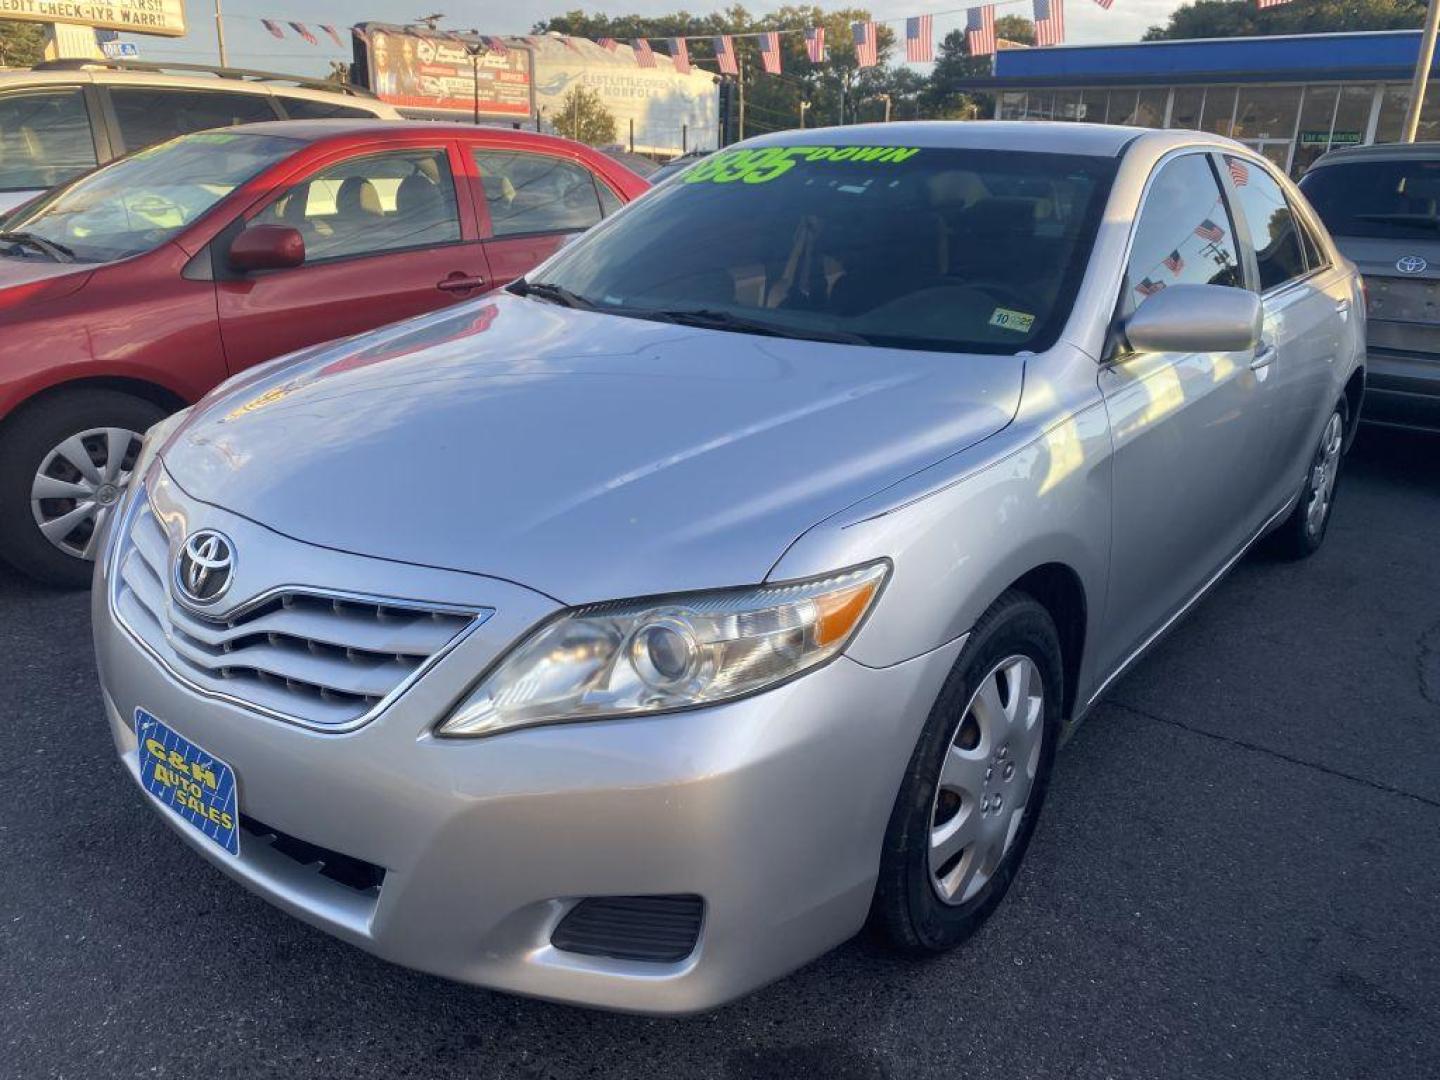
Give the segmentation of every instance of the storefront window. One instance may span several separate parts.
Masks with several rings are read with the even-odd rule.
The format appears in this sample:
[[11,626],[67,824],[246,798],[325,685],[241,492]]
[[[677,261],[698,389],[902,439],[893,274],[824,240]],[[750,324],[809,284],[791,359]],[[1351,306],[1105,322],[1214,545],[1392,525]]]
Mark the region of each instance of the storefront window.
[[[1409,99],[1409,87],[1404,85],[1392,85],[1385,88],[1375,139],[1376,142],[1393,142],[1400,140]],[[1440,137],[1440,94],[1431,92],[1426,95],[1416,136],[1416,141],[1433,141]]]
[[1108,92],[1104,90],[1084,90],[1081,95],[1079,118],[1087,122],[1098,123],[1106,123],[1106,110]]
[[1338,88],[1331,86],[1312,86],[1305,89],[1300,115],[1298,134],[1292,164],[1292,175],[1297,178],[1322,154],[1328,149],[1332,120],[1339,94]]
[[1204,105],[1201,130],[1228,137],[1231,133],[1231,123],[1236,101],[1237,87],[1207,87]]
[[1037,119],[1048,120],[1053,117],[1054,93],[1050,91],[1031,91],[1028,96],[1028,102],[1026,115],[1028,119]]
[[1154,128],[1164,127],[1166,105],[1168,97],[1169,89],[1146,89],[1139,92],[1134,123],[1139,126]]
[[1063,91],[1056,92],[1054,111],[1054,119],[1061,121],[1074,121],[1078,119],[1079,101],[1079,91]]
[[1117,89],[1111,92],[1109,106],[1109,116],[1108,123],[1122,125],[1132,125],[1136,123],[1135,115],[1138,93],[1134,90]]
[[1238,139],[1292,139],[1299,107],[1300,88],[1295,86],[1248,86],[1241,89],[1233,136]]
[[1180,129],[1200,129],[1202,109],[1205,93],[1203,88],[1191,87],[1189,88],[1178,88],[1174,90],[1169,127]]
[[1026,93],[1022,91],[1005,91],[1000,96],[997,111],[997,119],[1006,120],[1016,120],[1024,117],[1026,104]]

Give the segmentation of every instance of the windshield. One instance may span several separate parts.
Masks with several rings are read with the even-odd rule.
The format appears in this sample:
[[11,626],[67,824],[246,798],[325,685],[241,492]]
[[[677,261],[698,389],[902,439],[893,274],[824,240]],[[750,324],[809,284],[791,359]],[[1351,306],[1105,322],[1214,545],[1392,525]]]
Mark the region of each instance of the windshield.
[[198,132],[140,151],[81,178],[6,219],[0,237],[0,256],[49,259],[70,257],[79,262],[108,262],[156,248],[198,219],[227,194],[265,168],[295,151],[300,144],[287,138],[222,131]]
[[1116,166],[1114,159],[1027,152],[817,145],[734,150],[712,154],[561,253],[525,291],[548,301],[740,331],[921,349],[997,353],[1043,349],[1054,342],[1070,310]]
[[1440,161],[1409,160],[1401,161],[1363,161],[1312,168],[1299,185],[1333,235],[1397,239],[1440,239]]

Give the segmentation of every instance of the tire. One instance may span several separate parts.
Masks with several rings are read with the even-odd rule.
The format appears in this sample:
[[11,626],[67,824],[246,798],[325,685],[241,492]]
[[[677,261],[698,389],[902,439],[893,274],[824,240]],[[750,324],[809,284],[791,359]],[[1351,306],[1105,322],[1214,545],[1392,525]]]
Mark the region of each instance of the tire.
[[1303,484],[1299,499],[1291,513],[1267,540],[1267,549],[1280,558],[1295,560],[1306,558],[1318,551],[1323,543],[1333,510],[1349,428],[1348,402],[1342,397],[1336,403],[1323,428]]
[[[125,488],[144,432],[165,415],[165,410],[148,401],[116,391],[100,389],[78,389],[37,400],[12,416],[0,429],[0,557],[22,573],[48,584],[66,588],[84,588],[91,582],[96,535]],[[51,535],[41,529],[43,520]]]
[[[898,793],[886,833],[870,923],[897,950],[910,955],[934,954],[955,948],[978,930],[1007,892],[1027,849],[1046,795],[1062,718],[1063,660],[1055,624],[1046,609],[1025,593],[1012,590],[1004,594],[980,619],[930,713]],[[1028,674],[1031,725],[999,724],[993,716],[997,699],[1009,720],[1018,675]],[[938,874],[932,874],[932,837],[949,837],[937,850]],[[950,847],[972,833],[977,839],[953,851]],[[1022,797],[1016,781],[1029,778],[1028,792]],[[1036,687],[1042,695],[1037,707],[1032,700]],[[992,797],[1009,798],[1009,805],[991,801]],[[952,765],[942,781],[942,766]]]

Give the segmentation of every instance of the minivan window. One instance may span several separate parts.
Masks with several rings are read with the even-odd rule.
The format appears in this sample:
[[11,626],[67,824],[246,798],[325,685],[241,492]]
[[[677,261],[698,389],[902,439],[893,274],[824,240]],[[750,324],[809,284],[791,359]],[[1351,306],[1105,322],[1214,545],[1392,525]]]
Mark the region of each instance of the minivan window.
[[96,165],[97,160],[88,111],[80,87],[23,92],[0,95],[0,190],[22,190],[47,188],[71,179]]
[[1087,263],[1117,159],[1035,152],[815,144],[716,152],[629,207],[625,213],[563,250],[545,272],[545,281],[566,289],[569,298],[621,314],[756,333],[912,348],[1005,354],[1048,347],[1059,336]]
[[1248,225],[1257,263],[1261,291],[1269,290],[1307,273],[1296,218],[1278,183],[1265,169],[1251,162],[1226,155],[1226,160],[1240,209]]
[[1440,239],[1440,159],[1393,161],[1357,161],[1312,168],[1299,185],[1332,235],[1387,239],[1428,240]]
[[132,151],[192,132],[241,124],[276,120],[278,116],[266,94],[155,87],[115,87],[108,90],[125,148]]
[[334,102],[278,95],[280,103],[289,119],[375,118],[375,113],[366,109]]
[[1151,183],[1136,226],[1127,273],[1131,303],[1136,306],[1171,284],[1206,284],[1242,286],[1229,215],[1216,177],[1206,154],[1189,154],[1167,162]]
[[[202,216],[235,188],[304,145],[292,139],[219,130],[202,132],[137,152],[81,178],[16,212],[6,223],[7,232],[31,234],[81,262],[106,262],[156,248]],[[28,246],[6,249],[12,257],[53,258]]]

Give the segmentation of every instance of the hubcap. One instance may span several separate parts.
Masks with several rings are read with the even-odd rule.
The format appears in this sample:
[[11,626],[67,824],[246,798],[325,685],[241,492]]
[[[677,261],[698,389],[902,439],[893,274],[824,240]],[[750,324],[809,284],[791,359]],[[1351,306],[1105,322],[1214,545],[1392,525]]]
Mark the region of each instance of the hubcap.
[[981,681],[956,726],[947,749],[932,810],[929,844],[929,867],[932,884],[941,901],[959,905],[974,896],[993,875],[1021,827],[1039,763],[1043,735],[1044,687],[1037,665],[1027,656],[1015,655],[1000,661]]
[[1308,501],[1306,512],[1306,528],[1313,535],[1317,535],[1323,528],[1332,502],[1343,441],[1343,421],[1337,409],[1329,418],[1320,441],[1311,470]]
[[73,435],[46,454],[32,482],[31,499],[32,515],[41,533],[55,548],[75,558],[93,559],[96,539],[112,507],[122,498],[141,446],[142,435],[127,429],[106,427],[89,429]]

